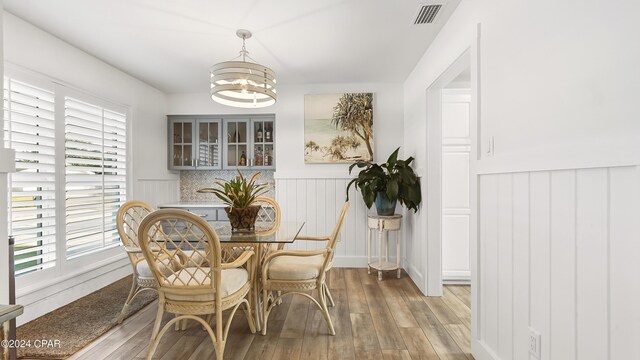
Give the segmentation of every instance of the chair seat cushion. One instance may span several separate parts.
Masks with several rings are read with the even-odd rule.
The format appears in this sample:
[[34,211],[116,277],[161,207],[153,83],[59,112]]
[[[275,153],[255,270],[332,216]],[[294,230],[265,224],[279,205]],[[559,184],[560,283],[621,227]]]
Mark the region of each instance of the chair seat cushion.
[[200,266],[206,262],[207,260],[203,255],[203,253],[199,251],[189,251],[181,250],[181,251],[183,255],[186,259],[181,259],[181,262],[182,261],[186,260],[187,262],[186,266]]
[[[153,274],[146,260],[144,259],[136,263],[136,270],[139,278],[153,278]],[[159,267],[161,271],[165,274],[171,274],[170,263],[170,259],[167,258],[161,262]]]
[[[190,286],[206,285],[210,285],[210,279],[207,275],[211,268],[202,267],[204,268],[185,268],[172,275],[167,278],[168,282],[176,286],[182,286],[186,289]],[[235,268],[231,269],[225,269],[221,271],[221,279],[220,290],[222,298],[229,296],[242,288],[249,280],[249,275],[246,269],[242,268]],[[188,301],[214,301],[214,291],[210,293],[194,295],[179,295],[166,293],[166,298],[171,300]]]
[[323,255],[317,255],[313,256],[279,256],[272,259],[269,265],[268,274],[269,279],[278,280],[308,280],[317,278],[319,276],[325,259]]

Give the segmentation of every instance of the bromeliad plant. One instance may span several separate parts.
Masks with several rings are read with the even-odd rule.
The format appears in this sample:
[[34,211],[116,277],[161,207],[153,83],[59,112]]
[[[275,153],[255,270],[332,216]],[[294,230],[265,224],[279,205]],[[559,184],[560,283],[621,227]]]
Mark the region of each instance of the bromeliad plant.
[[197,190],[198,193],[212,193],[219,199],[231,208],[246,208],[250,207],[257,197],[265,193],[268,189],[268,184],[256,184],[256,180],[260,173],[255,173],[248,181],[239,170],[238,172],[238,176],[230,180],[217,179],[218,181],[214,182],[215,187]]
[[350,186],[355,184],[355,187],[361,191],[365,204],[369,209],[375,201],[378,208],[378,213],[382,215],[379,203],[385,201],[392,203],[391,215],[395,207],[395,202],[398,201],[409,210],[417,211],[421,201],[421,195],[420,180],[410,165],[414,159],[413,157],[403,160],[397,159],[400,148],[397,148],[389,157],[385,163],[379,164],[367,161],[359,161],[353,164],[349,168],[349,174],[355,167],[362,168],[357,177],[350,181],[347,187],[347,200]]

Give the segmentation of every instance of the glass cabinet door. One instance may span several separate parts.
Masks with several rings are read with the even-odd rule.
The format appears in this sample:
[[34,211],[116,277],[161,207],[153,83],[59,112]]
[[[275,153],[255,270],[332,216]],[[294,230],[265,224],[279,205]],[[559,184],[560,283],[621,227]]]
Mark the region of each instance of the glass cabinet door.
[[253,139],[252,152],[253,166],[263,168],[275,168],[274,147],[274,120],[256,118],[252,120],[252,133]]
[[194,152],[194,145],[193,130],[194,120],[172,120],[170,123],[170,136],[171,140],[170,151],[171,151],[170,168],[174,169],[189,168],[193,168],[195,164],[193,156]]
[[197,127],[198,139],[196,165],[198,168],[215,169],[221,169],[221,141],[220,137],[221,131],[221,120],[213,120],[203,119],[197,121]]
[[225,123],[225,135],[227,142],[227,149],[225,157],[224,167],[228,169],[242,168],[249,166],[249,155],[248,151],[249,139],[249,124],[247,120],[227,120]]

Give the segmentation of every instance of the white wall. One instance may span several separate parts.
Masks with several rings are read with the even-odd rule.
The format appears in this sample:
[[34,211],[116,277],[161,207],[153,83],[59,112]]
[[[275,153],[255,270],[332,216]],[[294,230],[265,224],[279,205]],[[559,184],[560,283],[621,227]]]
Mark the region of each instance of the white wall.
[[[468,47],[475,36],[477,23],[481,24],[480,44],[482,109],[481,140],[484,149],[490,136],[495,137],[495,161],[516,159],[525,164],[545,166],[551,160],[560,167],[579,162],[585,166],[621,155],[623,160],[633,162],[634,156],[620,150],[639,149],[640,122],[636,121],[637,110],[628,103],[640,93],[640,73],[635,65],[640,55],[640,48],[632,45],[639,26],[632,15],[640,12],[640,3],[632,1],[601,2],[572,0],[559,2],[548,0],[537,2],[503,1],[463,1],[405,82],[405,132],[408,140],[414,139],[424,132],[424,118],[426,112],[425,89]],[[421,152],[424,148],[408,141],[407,151]]]
[[[638,219],[637,180],[631,185],[630,174],[620,175],[624,186],[615,189],[609,185],[613,174],[640,165],[640,110],[634,103],[640,96],[640,47],[635,46],[640,27],[635,15],[640,13],[638,1],[495,1],[463,1],[404,83],[405,133],[406,153],[418,157],[421,174],[425,176],[426,88],[473,43],[479,23],[480,137],[482,152],[476,167],[481,178],[479,219],[480,225],[479,253],[480,283],[475,289],[480,298],[474,313],[474,324],[480,324],[480,330],[472,340],[476,359],[528,359],[529,355],[523,345],[530,325],[542,332],[543,359],[637,359],[638,355],[619,341],[639,335],[640,323],[633,305],[640,300],[636,285],[626,288],[616,286],[639,271],[627,251],[638,254],[637,246],[612,238],[614,212],[617,216],[616,235],[638,242],[637,226],[631,227],[627,216]],[[426,213],[413,218],[411,263],[420,272],[425,273],[428,267],[422,260],[422,224]],[[508,187],[495,185],[495,180],[513,174],[518,177],[530,175],[538,188],[515,191],[520,182],[513,181],[514,193],[509,195]],[[573,191],[578,188],[578,205],[549,218],[548,206],[566,206],[563,190]],[[549,181],[538,177],[553,178],[562,168],[575,172],[579,182],[550,187]],[[576,249],[565,244],[564,232],[570,231],[576,216],[582,219],[575,229],[580,246]],[[541,208],[526,208],[534,217],[509,215],[510,206],[521,206],[528,199]],[[487,157],[486,150],[490,137],[495,138],[495,156]],[[522,271],[505,279],[514,263]],[[629,314],[625,325],[618,322],[619,312]],[[573,309],[579,313],[572,328],[570,324]],[[574,304],[566,304],[563,294],[573,297]],[[510,204],[510,196],[528,196]],[[509,221],[514,221],[514,234],[509,236]],[[517,247],[529,237],[531,246]],[[614,192],[628,202],[613,198]],[[496,200],[496,192],[505,193]]]
[[[278,102],[272,107],[253,110],[236,109],[219,105],[210,99],[208,93],[180,94],[169,95],[168,114],[227,114],[250,113],[276,113],[276,171],[275,175],[277,200],[282,204],[284,219],[302,219],[307,221],[304,231],[308,234],[330,234],[346,194],[345,188],[349,178],[348,164],[304,164],[304,95],[313,93],[366,92],[374,92],[374,161],[384,161],[395,148],[402,145],[403,129],[402,84],[378,83],[365,83],[361,84],[313,84],[278,86]],[[366,266],[366,216],[367,210],[362,201],[352,190],[353,200],[343,231],[342,241],[337,245],[336,264],[340,266]],[[307,245],[300,244],[304,250]]]
[[[165,94],[12,15],[4,12],[4,61],[13,66],[46,76],[65,85],[129,107],[132,124],[131,144],[133,181],[131,196],[154,204],[178,200],[178,176],[168,172],[166,162],[166,98]],[[20,317],[20,322],[25,322],[98,289],[131,272],[123,251],[114,251],[108,256],[103,255],[99,262],[77,266],[72,273],[62,269],[54,282],[40,283],[18,281],[18,302],[27,305],[25,314]]]

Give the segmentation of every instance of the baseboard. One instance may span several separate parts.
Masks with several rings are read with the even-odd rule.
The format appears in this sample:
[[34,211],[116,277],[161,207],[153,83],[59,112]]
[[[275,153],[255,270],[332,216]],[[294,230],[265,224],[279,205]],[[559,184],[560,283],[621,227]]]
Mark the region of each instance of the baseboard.
[[444,284],[471,284],[471,275],[470,271],[458,271],[460,270],[452,271],[448,271],[444,270],[442,276]]
[[120,260],[109,263],[104,266],[88,270],[80,275],[70,279],[66,279],[35,291],[31,291],[26,294],[17,297],[17,303],[25,306],[23,315],[17,318],[17,326],[23,324],[39,317],[102,288],[125,276],[130,275],[132,270],[128,257]]
[[472,342],[472,353],[473,357],[477,360],[499,360],[498,356],[489,348],[488,348],[484,342],[473,339]]
[[443,279],[443,284],[446,285],[471,285],[471,281],[469,280],[461,280],[447,279]]
[[420,290],[424,296],[425,293],[426,295],[425,282],[424,276],[416,267],[411,264],[409,264],[407,273],[408,272],[409,276]]

